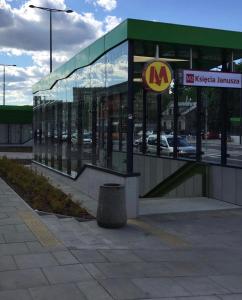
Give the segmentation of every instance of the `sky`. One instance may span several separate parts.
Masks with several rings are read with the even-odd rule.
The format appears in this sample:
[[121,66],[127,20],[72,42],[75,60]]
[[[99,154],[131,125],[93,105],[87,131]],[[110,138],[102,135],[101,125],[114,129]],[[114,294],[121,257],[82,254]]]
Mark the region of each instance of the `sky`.
[[[0,64],[12,64],[17,66],[6,67],[6,92],[5,97],[7,105],[32,105],[32,85],[49,73],[49,12],[37,9],[29,8],[30,4],[38,6],[62,9],[72,9],[74,13],[53,13],[52,27],[53,39],[53,70],[68,60],[82,49],[113,28],[127,18],[133,18],[170,23],[231,30],[242,32],[242,0],[204,0],[200,1],[192,0],[70,0],[0,0]],[[2,104],[3,76],[3,67],[0,65],[0,104]]]

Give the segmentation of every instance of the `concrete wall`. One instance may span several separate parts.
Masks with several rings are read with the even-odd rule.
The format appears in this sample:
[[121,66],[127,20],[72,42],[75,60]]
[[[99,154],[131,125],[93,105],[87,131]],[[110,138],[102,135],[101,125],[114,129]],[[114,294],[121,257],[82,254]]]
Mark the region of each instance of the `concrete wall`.
[[32,141],[30,144],[29,142],[32,138],[32,124],[0,124],[0,144],[7,144],[12,145],[10,144],[17,145],[22,145],[27,146],[27,143],[31,145],[32,145]]
[[[179,160],[174,160],[165,158],[137,155],[137,153],[134,157],[134,172],[138,172],[142,175],[140,177],[139,190],[140,197],[149,191],[159,183],[183,166],[187,162]],[[202,196],[202,175],[195,175],[184,183],[165,196],[170,197],[193,197]]]
[[231,168],[218,166],[210,166],[209,171],[209,197],[239,205],[242,205],[242,169]]
[[98,202],[99,191],[99,187],[105,183],[117,183],[121,184],[125,186],[125,192],[126,202],[127,214],[128,218],[134,218],[138,216],[138,177],[125,177],[105,172],[105,171],[87,167],[79,177],[77,180],[77,182],[83,192],[90,197]]
[[9,141],[9,136],[8,138],[9,133],[8,128],[8,124],[0,124],[0,133],[1,131],[0,138],[0,144],[7,144]]

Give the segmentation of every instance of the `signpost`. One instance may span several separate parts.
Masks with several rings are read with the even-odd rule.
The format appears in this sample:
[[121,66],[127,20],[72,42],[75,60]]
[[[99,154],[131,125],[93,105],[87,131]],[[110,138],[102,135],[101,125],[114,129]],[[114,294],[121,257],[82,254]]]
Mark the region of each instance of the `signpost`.
[[242,87],[242,75],[239,73],[218,72],[214,71],[206,71],[186,70],[182,70],[180,73],[180,82],[182,85],[189,86],[211,87],[226,88],[236,88],[241,89]]
[[[142,77],[144,86],[144,94],[145,98],[143,98],[143,106],[146,105],[146,100],[144,104],[144,100],[146,97],[146,90],[148,90],[157,93],[157,129],[156,127],[157,133],[157,154],[159,157],[161,148],[160,147],[161,123],[161,93],[162,93],[168,90],[173,79],[172,69],[171,69],[170,65],[165,62],[158,59],[155,59],[148,62],[145,66],[142,73]],[[143,134],[142,147],[144,153],[146,146],[146,123],[143,129]],[[142,117],[145,119],[147,116]]]
[[168,63],[158,60],[153,60],[149,62],[148,62],[145,67],[142,74],[143,83],[144,83],[146,89],[150,90],[157,93],[162,93],[166,91],[169,88],[173,78],[172,70]]

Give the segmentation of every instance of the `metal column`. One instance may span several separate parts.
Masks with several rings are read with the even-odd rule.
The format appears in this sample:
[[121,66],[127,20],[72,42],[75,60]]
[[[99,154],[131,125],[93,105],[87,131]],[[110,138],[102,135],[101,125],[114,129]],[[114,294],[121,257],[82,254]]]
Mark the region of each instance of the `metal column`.
[[84,104],[83,94],[82,96],[80,92],[78,99],[77,106],[77,118],[76,122],[77,132],[77,142],[76,146],[77,158],[77,172],[81,172],[80,171],[82,167],[83,149],[83,119],[82,117]]
[[55,104],[51,104],[50,110],[50,141],[51,147],[50,145],[51,153],[51,167],[54,168],[55,160],[54,162],[55,152],[55,111],[56,107]]
[[44,118],[44,161],[45,165],[48,165],[48,149],[49,145],[48,140],[48,123],[49,119],[48,110],[48,106],[46,103],[43,108]]
[[179,115],[178,98],[178,76],[177,71],[175,71],[175,75],[174,77],[175,81],[174,88],[174,108],[173,113],[174,117],[173,122],[174,122],[173,127],[173,140],[174,138],[173,145],[173,158],[177,158],[178,154],[178,147],[177,143],[178,131],[178,119]]
[[161,137],[160,139],[161,135],[161,103],[162,99],[161,94],[158,94],[157,97],[157,147],[156,152],[157,156],[160,156],[160,152],[161,146],[160,148],[161,142]]
[[107,100],[108,104],[108,114],[107,131],[107,167],[110,169],[112,169],[112,155],[113,147],[112,132],[113,114],[113,110],[112,106],[113,104],[112,97],[113,96],[109,95]]
[[197,87],[197,105],[196,116],[197,120],[196,125],[196,159],[197,161],[201,161],[201,149],[202,145],[201,138],[201,122],[202,104],[202,89],[199,87]]
[[220,113],[221,121],[221,165],[226,165],[227,163],[227,116],[227,92],[224,88],[221,94],[221,109]]
[[146,140],[147,136],[146,137],[147,125],[147,92],[143,87],[143,114],[142,131],[142,153],[145,154],[147,149],[147,144]]
[[94,92],[92,100],[92,164],[95,165],[96,165],[97,155],[97,97],[95,92]]
[[129,39],[128,44],[128,86],[127,117],[127,168],[127,172],[128,174],[133,173],[133,139],[134,125],[133,114],[134,110],[133,99],[134,94],[133,79],[133,73],[134,69],[133,62],[133,56],[134,50],[133,41]]
[[39,116],[38,120],[39,128],[39,162],[43,163],[42,162],[42,154],[43,150],[42,135],[42,127],[43,113],[43,109],[42,104],[39,108],[39,114],[38,114]]
[[67,169],[67,174],[70,175],[71,175],[71,137],[72,129],[71,131],[72,117],[72,104],[73,103],[69,102],[67,104],[67,147],[66,151]]
[[[221,165],[226,165],[227,163],[227,128],[228,122],[227,103],[227,94],[228,90],[226,88],[222,88],[221,91],[220,117],[221,119]],[[227,71],[228,71],[225,53],[223,53],[223,58],[222,71],[226,72]]]
[[64,103],[60,102],[58,103],[57,104],[57,166],[58,170],[62,171],[62,140],[63,122],[63,104]]
[[240,89],[240,146],[242,143],[242,89]]
[[119,149],[120,153],[122,151],[123,137],[123,110],[122,95],[120,92],[119,97],[119,128],[118,126],[119,132]]

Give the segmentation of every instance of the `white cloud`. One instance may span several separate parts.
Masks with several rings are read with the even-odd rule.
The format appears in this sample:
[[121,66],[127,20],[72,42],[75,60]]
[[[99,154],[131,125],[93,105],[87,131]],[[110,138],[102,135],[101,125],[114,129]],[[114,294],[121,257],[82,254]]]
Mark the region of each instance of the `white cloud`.
[[[7,9],[1,10],[0,21],[0,45],[5,48],[20,49],[24,51],[36,51],[49,49],[49,13],[41,10],[28,8],[26,7],[31,3],[37,6],[39,1],[29,1],[19,9],[15,9],[11,10]],[[80,46],[84,42],[93,40],[97,38],[103,33],[102,26],[102,22],[95,19],[94,15],[90,13],[83,14],[71,13],[73,14],[59,13],[53,13],[52,31],[53,33],[53,44],[56,50]],[[63,4],[63,0],[56,0],[59,4],[55,4],[55,7],[59,7],[66,10],[66,6]],[[50,1],[50,0],[46,1],[46,7]]]
[[95,6],[99,6],[105,10],[106,11],[110,11],[114,10],[117,6],[117,0],[86,0],[87,3],[90,3],[94,5]]
[[[37,77],[39,80],[43,75],[44,72],[46,72],[45,67],[34,66],[26,67],[25,68],[19,67],[6,68],[6,105],[15,105],[32,104],[32,86],[36,81]],[[0,95],[0,100],[2,97],[2,89]]]
[[[14,98],[17,105],[21,100],[30,103],[32,97],[31,92],[32,85],[49,73],[49,13],[38,9],[32,9],[28,7],[31,4],[38,6],[55,7],[62,9],[68,9],[64,0],[32,0],[25,1],[21,7],[17,8],[11,7],[12,3],[10,1],[0,0],[0,54],[6,54],[13,59],[12,63],[15,63],[14,58],[23,55],[31,56],[34,66],[23,68],[18,67],[8,71],[8,76],[6,100],[9,99],[14,104]],[[53,67],[54,69],[69,59],[81,49],[89,44],[120,23],[121,19],[114,16],[107,16],[103,22],[97,19],[94,14],[89,12],[80,14],[74,11],[72,14],[60,13],[53,13]],[[116,0],[95,0],[97,4],[107,10],[110,10],[116,7]],[[0,98],[1,96],[1,81],[0,83]]]
[[107,32],[111,30],[115,27],[121,22],[121,18],[119,18],[115,16],[107,16],[105,19],[105,31],[107,31]]
[[117,4],[117,1],[115,0],[98,0],[96,1],[97,5],[98,5],[103,8],[107,11],[110,11],[116,8]]

